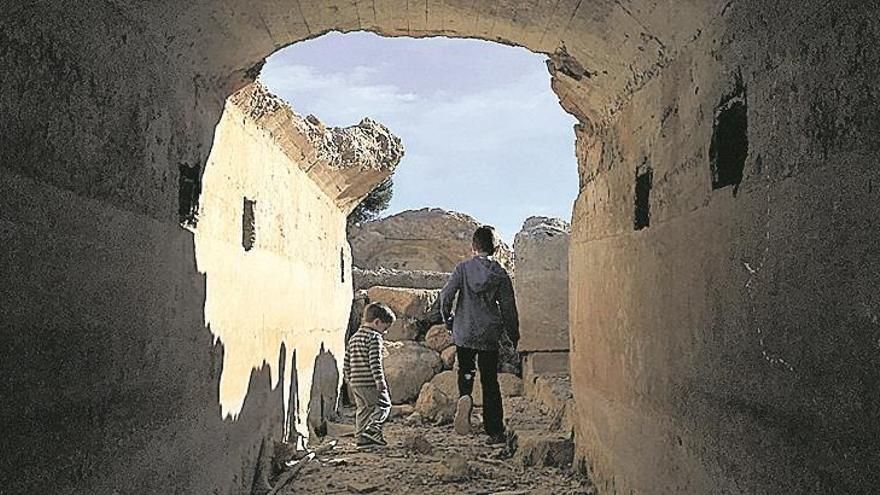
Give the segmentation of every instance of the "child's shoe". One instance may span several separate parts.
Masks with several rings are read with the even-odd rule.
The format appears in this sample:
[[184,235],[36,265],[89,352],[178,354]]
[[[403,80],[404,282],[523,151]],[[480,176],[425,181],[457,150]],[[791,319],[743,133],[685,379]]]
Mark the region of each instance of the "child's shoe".
[[361,438],[366,439],[370,441],[372,445],[379,446],[386,446],[387,442],[384,438],[381,431],[373,429],[367,429],[361,434]]

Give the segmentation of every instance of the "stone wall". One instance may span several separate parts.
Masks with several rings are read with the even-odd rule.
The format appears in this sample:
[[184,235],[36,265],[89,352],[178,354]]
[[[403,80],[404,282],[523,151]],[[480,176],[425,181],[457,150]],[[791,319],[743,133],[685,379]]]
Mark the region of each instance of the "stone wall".
[[526,220],[521,231],[516,235],[514,244],[517,272],[515,280],[515,291],[517,306],[520,316],[520,329],[521,339],[517,349],[522,352],[551,351],[569,351],[568,255],[570,227],[565,221],[543,217],[532,217]]
[[192,204],[192,178],[200,179],[227,96],[254,80],[265,57],[283,46],[334,30],[369,30],[386,35],[473,37],[518,45],[547,55],[561,105],[578,118],[577,147],[581,190],[572,218],[570,310],[578,451],[605,493],[867,493],[877,486],[880,358],[876,350],[878,262],[878,97],[880,24],[871,1],[687,2],[652,0],[508,4],[488,1],[427,2],[422,9],[400,1],[206,2],[10,3],[0,21],[0,180],[0,274],[0,338],[2,449],[0,484],[9,492],[105,493],[126,492],[235,493],[248,483],[242,460],[254,455],[255,440],[277,427],[267,410],[280,411],[281,395],[265,367],[251,373],[249,391],[237,419],[223,420],[217,398],[224,349],[204,326],[205,278],[197,269],[194,236],[177,225]]
[[[38,270],[30,284],[4,288],[4,300],[18,309],[4,314],[3,328],[15,332],[9,350],[35,359],[44,348],[55,363],[47,376],[28,366],[8,373],[10,389],[27,392],[39,419],[5,404],[2,410],[8,452],[16,452],[25,466],[13,468],[7,455],[0,472],[18,474],[2,483],[9,492],[109,493],[121,486],[152,491],[249,493],[262,438],[294,440],[334,410],[352,291],[351,258],[345,230],[348,210],[375,184],[391,174],[403,151],[398,141],[379,125],[368,121],[347,129],[327,129],[312,117],[304,120],[256,83],[230,97],[216,130],[204,174],[185,174],[187,191],[198,190],[192,203],[178,212],[186,228],[113,208],[38,183],[3,169],[6,209],[15,221],[3,220],[6,234],[30,247],[9,250],[3,272],[25,281],[25,266],[58,267]],[[56,232],[29,218],[37,211],[69,226]],[[211,464],[180,452],[225,453]],[[38,313],[49,333],[34,333],[34,319]],[[357,150],[357,159],[344,164],[338,157]],[[64,278],[64,284],[50,283],[45,276]]]
[[[355,266],[367,269],[380,269],[419,270],[451,273],[457,263],[472,256],[472,234],[482,224],[468,215],[435,208],[425,208],[420,210],[411,210],[352,227],[349,233]],[[507,268],[513,267],[511,250],[503,244],[495,256]]]
[[421,270],[402,270],[383,268],[371,269],[362,269],[355,266],[352,272],[355,290],[366,289],[375,286],[381,286],[423,289],[441,289],[447,282],[451,274],[447,272],[441,272]]
[[878,330],[880,259],[866,254],[880,250],[879,230],[864,219],[877,217],[880,171],[872,159],[880,148],[876,90],[866,90],[866,82],[877,77],[880,59],[869,47],[880,35],[877,19],[857,4],[830,6],[817,2],[747,2],[733,3],[623,107],[615,124],[594,133],[581,128],[578,140],[583,186],[574,211],[571,251],[572,377],[577,406],[578,445],[606,493],[869,493],[878,483],[876,440],[880,435],[880,407],[880,354],[872,351]]
[[[283,345],[290,363],[284,382],[305,384],[300,391],[283,390],[286,405],[292,396],[297,397],[295,417],[305,419],[311,400],[308,386],[316,390],[337,389],[337,384],[316,384],[334,374],[313,375],[318,358],[341,367],[352,294],[351,257],[346,237],[346,215],[357,199],[369,191],[370,179],[374,185],[390,175],[400,156],[399,142],[378,124],[364,123],[349,129],[326,129],[317,119],[300,117],[256,83],[232,96],[216,129],[214,142],[202,179],[194,239],[197,269],[206,275],[205,323],[225,347],[219,391],[221,415],[236,417],[247,395],[249,371],[273,360]],[[352,151],[359,150],[350,164],[334,163],[336,158]],[[335,400],[325,408],[326,412],[335,410]],[[305,423],[300,423],[300,433],[308,434]],[[272,367],[274,382],[278,381],[277,367]],[[354,198],[339,193],[343,190],[356,194]],[[353,193],[353,182],[362,187]],[[366,167],[371,173],[357,173]],[[308,301],[322,301],[318,306]]]

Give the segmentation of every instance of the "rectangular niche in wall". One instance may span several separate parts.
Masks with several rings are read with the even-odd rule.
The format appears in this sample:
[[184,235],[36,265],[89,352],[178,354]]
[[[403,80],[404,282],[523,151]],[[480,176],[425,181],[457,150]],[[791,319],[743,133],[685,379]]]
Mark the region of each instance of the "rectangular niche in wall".
[[256,201],[245,197],[243,200],[242,227],[242,245],[245,251],[248,251],[252,249],[255,243],[256,237],[255,214],[255,207]]
[[640,230],[649,226],[650,222],[650,194],[652,186],[652,168],[643,166],[636,170],[635,189],[634,230]]
[[738,186],[742,181],[744,165],[748,152],[748,116],[745,90],[741,81],[737,81],[733,92],[725,97],[716,109],[709,154],[713,189],[718,189],[733,185]]
[[179,221],[181,225],[195,226],[197,222],[198,202],[201,190],[200,175],[200,169],[199,165],[179,164],[179,179],[178,183],[179,189]]

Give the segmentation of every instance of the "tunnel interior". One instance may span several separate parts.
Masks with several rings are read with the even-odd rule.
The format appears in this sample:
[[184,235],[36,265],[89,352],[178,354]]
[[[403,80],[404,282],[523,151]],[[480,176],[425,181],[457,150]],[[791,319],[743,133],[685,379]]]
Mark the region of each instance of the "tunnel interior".
[[[880,25],[867,3],[831,9],[821,2],[517,2],[428,2],[416,9],[409,2],[246,2],[230,1],[161,6],[100,4],[85,10],[69,4],[14,5],[0,23],[2,81],[0,137],[0,234],[7,243],[0,266],[6,276],[0,325],[7,340],[0,366],[6,376],[0,413],[6,435],[0,472],[17,474],[2,484],[12,491],[105,492],[147,485],[168,491],[232,493],[246,485],[262,439],[281,429],[288,385],[305,377],[273,377],[281,369],[228,360],[232,347],[277,359],[281,341],[211,332],[217,322],[246,317],[250,299],[207,299],[205,266],[222,266],[260,234],[227,242],[197,237],[179,224],[193,222],[217,124],[227,98],[253,81],[264,58],[281,47],[331,31],[367,30],[383,35],[471,37],[515,45],[548,55],[552,84],[564,109],[576,117],[580,188],[573,212],[569,268],[572,385],[577,406],[576,447],[582,465],[604,493],[868,492],[877,483],[880,356],[874,353],[880,304],[875,290],[880,268],[877,228],[863,221],[878,215],[876,159],[880,122],[876,113]],[[235,416],[218,407],[218,362],[243,379],[230,387],[248,390]],[[326,354],[327,322],[298,322],[313,332],[296,341],[297,362]],[[265,198],[235,197],[241,211],[241,227],[259,220]],[[328,258],[334,284],[320,289],[344,301],[334,249]],[[270,270],[262,258],[251,255],[247,271],[255,277]],[[243,286],[232,272],[220,287]],[[226,455],[206,460],[196,452],[222,452]]]

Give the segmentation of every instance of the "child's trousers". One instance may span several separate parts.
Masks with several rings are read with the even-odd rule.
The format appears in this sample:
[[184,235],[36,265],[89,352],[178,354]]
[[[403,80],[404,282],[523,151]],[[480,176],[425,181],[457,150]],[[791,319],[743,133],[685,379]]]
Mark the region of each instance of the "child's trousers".
[[364,431],[369,430],[381,432],[384,422],[388,419],[391,408],[391,401],[387,389],[380,393],[376,386],[358,387],[353,386],[351,389],[356,405],[356,436],[361,435]]

